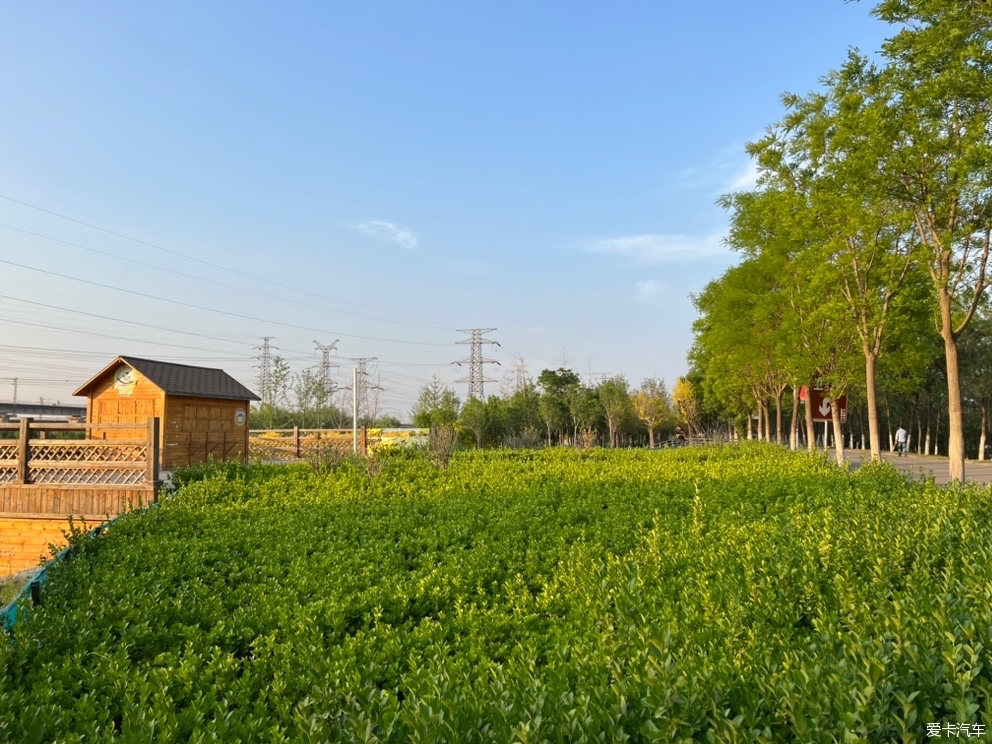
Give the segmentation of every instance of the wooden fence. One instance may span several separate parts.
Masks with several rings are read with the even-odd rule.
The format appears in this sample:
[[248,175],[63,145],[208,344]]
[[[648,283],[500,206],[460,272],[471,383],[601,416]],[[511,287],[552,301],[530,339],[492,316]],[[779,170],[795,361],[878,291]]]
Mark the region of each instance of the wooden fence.
[[135,439],[56,439],[49,436],[56,432],[86,432],[98,425],[37,423],[25,418],[18,424],[0,424],[0,431],[15,431],[17,439],[0,439],[0,518],[14,515],[112,517],[130,508],[136,508],[154,501],[159,478],[159,421],[150,417],[143,432],[132,424],[111,425],[99,424],[100,429],[123,428],[145,435]]
[[[352,451],[354,447],[354,433],[352,429],[303,429],[296,427],[290,429],[258,429],[249,431],[249,458],[272,462],[292,462],[302,460],[319,453],[322,449],[330,447],[343,451]],[[357,450],[363,454],[381,447],[402,446],[425,443],[428,433],[428,429],[384,429],[362,428],[358,430]]]
[[158,419],[150,418],[144,428],[129,424],[114,425],[100,424],[99,429],[126,429],[134,432],[136,439],[58,439],[50,436],[58,432],[87,433],[97,425],[43,423],[22,419],[20,424],[0,424],[0,432],[16,433],[16,438],[0,438],[0,576],[35,567],[49,552],[49,546],[64,546],[69,516],[94,527],[127,511],[155,503],[158,493],[160,436]]

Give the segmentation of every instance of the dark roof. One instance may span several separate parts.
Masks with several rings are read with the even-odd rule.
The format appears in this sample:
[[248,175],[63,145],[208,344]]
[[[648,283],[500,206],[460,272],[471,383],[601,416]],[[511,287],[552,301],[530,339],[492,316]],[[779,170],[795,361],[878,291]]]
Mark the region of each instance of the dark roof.
[[261,400],[258,396],[221,369],[201,367],[146,359],[129,356],[120,356],[76,391],[73,395],[86,395],[88,388],[112,369],[123,363],[131,367],[147,378],[167,394],[194,397],[239,400]]

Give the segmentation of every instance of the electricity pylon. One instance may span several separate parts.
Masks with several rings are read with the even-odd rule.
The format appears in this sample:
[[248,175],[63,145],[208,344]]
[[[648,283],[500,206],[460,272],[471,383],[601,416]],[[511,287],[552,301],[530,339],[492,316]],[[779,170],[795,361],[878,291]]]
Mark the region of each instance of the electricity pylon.
[[484,364],[499,364],[497,360],[484,358],[482,350],[483,344],[499,346],[498,342],[483,336],[498,329],[492,328],[477,328],[475,329],[458,329],[458,332],[467,333],[471,337],[455,342],[459,345],[470,345],[470,353],[467,359],[459,360],[453,363],[461,366],[465,364],[469,365],[469,375],[465,378],[461,378],[456,382],[467,382],[469,387],[468,394],[469,399],[485,400],[484,395],[484,382],[497,382],[484,376]]

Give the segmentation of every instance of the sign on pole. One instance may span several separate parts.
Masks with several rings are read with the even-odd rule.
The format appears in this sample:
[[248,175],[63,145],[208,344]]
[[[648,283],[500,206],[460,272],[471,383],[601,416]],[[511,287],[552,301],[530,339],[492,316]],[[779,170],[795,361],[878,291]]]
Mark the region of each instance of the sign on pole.
[[800,398],[808,405],[812,405],[813,421],[827,422],[832,421],[832,406],[837,404],[840,415],[840,422],[845,423],[847,419],[847,396],[842,396],[835,400],[829,397],[826,391],[815,389],[809,390],[802,388]]

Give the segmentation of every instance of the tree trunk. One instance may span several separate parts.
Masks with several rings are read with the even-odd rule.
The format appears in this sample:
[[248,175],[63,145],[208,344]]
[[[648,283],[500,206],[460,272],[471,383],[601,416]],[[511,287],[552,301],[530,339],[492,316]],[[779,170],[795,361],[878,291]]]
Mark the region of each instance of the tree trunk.
[[769,442],[771,441],[770,410],[767,400],[763,399],[760,404],[763,423],[762,436],[762,441]]
[[649,447],[653,449],[655,445],[655,441],[654,430],[653,426],[649,425],[648,427],[649,441]]
[[987,426],[987,406],[983,403],[981,407],[980,436],[979,440],[978,461],[985,461],[985,450]]
[[790,450],[795,451],[798,449],[798,425],[799,403],[799,389],[793,386],[793,404],[790,425]]
[[811,402],[812,398],[812,384],[807,387],[807,398],[804,406],[805,410],[805,418],[807,442],[807,448],[809,452],[813,452],[816,447],[815,439],[816,435]]
[[784,391],[785,389],[781,388],[776,391],[775,403],[776,413],[776,442],[781,445],[783,442],[782,426],[783,422],[782,403]]
[[840,409],[836,402],[838,397],[832,399],[831,412],[831,416],[833,427],[834,443],[836,454],[836,461],[838,465],[844,464],[844,440],[843,436],[842,423],[840,419]]
[[963,433],[962,408],[957,343],[953,330],[951,297],[945,288],[939,288],[938,293],[938,301],[941,318],[941,333],[944,343],[948,397],[948,445],[949,477],[951,481],[963,481],[965,477],[965,453]]
[[877,401],[876,394],[876,365],[877,359],[874,353],[865,346],[866,389],[867,409],[869,430],[870,456],[872,461],[879,461],[881,457]]
[[935,456],[939,456],[939,444],[941,416],[940,411],[938,411],[935,426],[934,438],[933,443],[933,453]]

